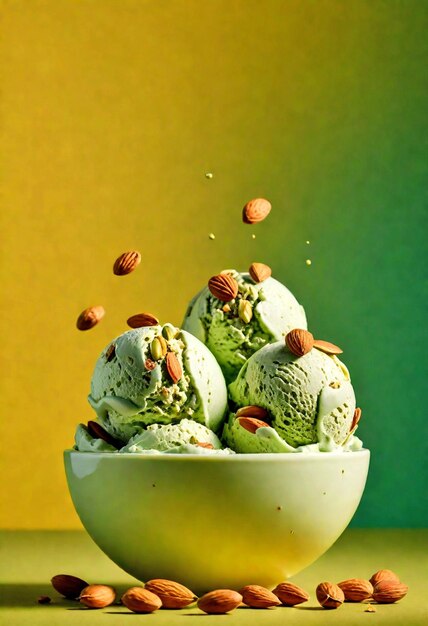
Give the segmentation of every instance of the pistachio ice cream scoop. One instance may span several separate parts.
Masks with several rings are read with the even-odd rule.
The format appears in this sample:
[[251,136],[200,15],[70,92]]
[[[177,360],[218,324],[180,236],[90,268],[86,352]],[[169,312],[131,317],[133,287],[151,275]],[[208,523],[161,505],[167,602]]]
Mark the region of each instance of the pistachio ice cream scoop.
[[265,345],[283,338],[289,330],[296,327],[306,329],[307,325],[304,309],[289,290],[282,284],[270,276],[270,268],[262,264],[253,264],[250,269],[251,273],[240,273],[235,270],[227,270],[209,280],[208,286],[202,289],[190,302],[183,323],[183,328],[205,343],[215,356],[221,367],[227,381],[232,381],[248,358]]
[[[97,414],[98,420],[107,432],[125,443],[151,424],[169,424],[187,418],[204,425],[212,431],[219,431],[227,405],[227,390],[222,372],[213,355],[205,345],[192,335],[169,324],[137,328],[124,333],[111,342],[103,351],[97,361],[92,379],[89,402]],[[80,438],[88,444],[87,436],[81,431]]]
[[266,410],[266,417],[260,428],[251,432],[245,427],[246,422],[232,414],[224,429],[223,437],[226,444],[238,452],[288,452],[303,446],[315,445],[321,451],[331,450],[345,443],[352,429],[355,410],[355,397],[348,370],[335,354],[328,354],[314,346],[301,356],[292,352],[284,341],[278,341],[259,350],[245,363],[235,381],[229,386],[230,396],[237,408],[252,404]]

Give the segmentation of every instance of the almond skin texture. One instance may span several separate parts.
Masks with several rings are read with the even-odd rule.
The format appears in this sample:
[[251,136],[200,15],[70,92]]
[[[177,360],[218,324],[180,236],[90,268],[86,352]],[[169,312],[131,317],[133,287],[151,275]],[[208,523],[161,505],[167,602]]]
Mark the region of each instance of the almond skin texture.
[[323,608],[330,609],[336,609],[344,602],[345,598],[343,591],[337,585],[327,582],[322,582],[317,586],[316,590],[316,594],[318,601]]
[[296,585],[288,582],[284,582],[277,585],[273,592],[280,600],[284,605],[289,606],[294,606],[305,602],[309,600],[309,594],[301,588]]
[[363,579],[348,579],[337,584],[344,593],[345,597],[345,601],[352,602],[361,602],[368,599],[372,597],[373,591],[373,587],[371,583],[367,580]]
[[264,408],[253,405],[250,405],[239,408],[236,413],[236,417],[251,417],[263,420],[267,419],[269,416],[268,411]]
[[161,599],[163,607],[169,609],[179,609],[187,606],[195,601],[197,597],[191,590],[177,582],[164,579],[154,579],[146,582],[145,589],[154,593]]
[[213,296],[221,301],[226,302],[233,300],[237,296],[238,292],[238,284],[234,277],[228,274],[218,274],[218,275],[211,277],[208,282],[208,287],[210,291]]
[[387,569],[383,569],[378,571],[374,574],[371,576],[370,581],[373,586],[377,585],[380,581],[387,580],[392,580],[398,582],[399,582],[399,577],[392,571]]
[[243,209],[242,219],[244,223],[249,224],[253,224],[258,223],[264,220],[270,212],[272,207],[270,202],[263,198],[257,198],[251,200],[247,202]]
[[256,263],[252,263],[249,269],[249,273],[254,282],[258,283],[262,282],[271,276],[272,272],[271,268],[263,263],[259,263],[255,262]]
[[69,599],[74,599],[78,598],[81,592],[84,588],[88,586],[87,582],[77,577],[69,575],[63,574],[54,576],[51,580],[51,583],[54,589],[60,594]]
[[116,593],[113,587],[105,585],[94,584],[86,587],[81,591],[79,598],[80,602],[89,608],[98,609],[111,605],[116,600]]
[[140,263],[141,259],[141,254],[137,251],[130,251],[124,253],[117,258],[114,264],[113,269],[113,273],[119,276],[126,275],[134,271]]
[[182,369],[176,354],[172,352],[168,352],[166,356],[166,365],[168,373],[170,377],[174,384],[180,380],[182,376]]
[[199,447],[205,448],[208,449],[214,449],[214,445],[208,442],[198,442],[195,444]]
[[83,331],[88,330],[92,328],[98,324],[104,316],[105,312],[104,308],[100,305],[96,306],[93,306],[86,309],[80,314],[76,322],[76,326],[79,330]]
[[151,613],[162,607],[162,600],[154,593],[142,587],[135,586],[135,587],[130,588],[121,596],[121,603],[134,613]]
[[386,603],[384,604],[394,603],[402,599],[407,594],[408,586],[398,581],[385,579],[374,585],[373,598],[377,603]]
[[337,346],[329,342],[321,340],[315,339],[314,342],[314,347],[326,353],[327,354],[342,354],[343,350]]
[[256,418],[242,416],[242,417],[237,418],[240,425],[242,427],[249,432],[253,434],[257,431],[258,428],[263,427],[269,427],[269,424],[263,421]]
[[239,590],[239,592],[243,598],[243,602],[248,606],[254,608],[267,608],[275,606],[278,606],[282,603],[274,593],[263,587],[258,585],[248,585]]
[[314,339],[312,333],[306,330],[302,329],[293,329],[286,335],[285,340],[287,347],[291,353],[298,357],[300,357],[308,353],[312,348],[314,344]]
[[155,326],[159,324],[159,320],[154,316],[149,313],[139,313],[128,318],[127,323],[131,328],[135,328]]
[[242,603],[243,597],[237,592],[232,590],[222,589],[218,589],[207,593],[200,598],[197,603],[199,609],[209,614],[222,614],[227,613],[237,608]]
[[87,428],[89,433],[92,437],[102,439],[111,445],[117,448],[117,449],[122,448],[123,444],[120,440],[116,439],[109,433],[98,423],[94,421],[90,420],[87,424]]

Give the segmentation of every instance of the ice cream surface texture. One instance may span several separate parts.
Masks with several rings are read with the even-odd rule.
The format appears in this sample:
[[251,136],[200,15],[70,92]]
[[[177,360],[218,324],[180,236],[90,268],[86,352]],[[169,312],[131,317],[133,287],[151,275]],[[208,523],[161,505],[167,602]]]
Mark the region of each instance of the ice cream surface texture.
[[214,296],[206,286],[191,300],[183,322],[183,328],[205,343],[215,356],[221,367],[227,381],[232,381],[250,356],[267,344],[281,339],[293,328],[307,328],[306,316],[303,308],[292,294],[283,284],[271,277],[256,283],[248,273],[240,273],[235,270],[226,270],[222,273],[229,273],[238,282],[238,294],[231,302],[225,303]]
[[227,393],[225,381],[219,365],[207,347],[192,335],[169,324],[138,328],[125,332],[110,343],[103,351],[97,361],[92,379],[89,402],[96,412],[99,422],[110,434],[125,442],[151,424],[169,424],[188,418],[206,426],[213,431],[220,429],[227,404]]
[[286,452],[304,446],[316,444],[319,451],[329,451],[345,443],[349,435],[355,411],[355,395],[346,366],[334,355],[329,355],[314,347],[306,354],[297,357],[287,349],[284,340],[266,346],[254,354],[242,368],[237,378],[229,387],[231,399],[237,406],[254,405],[267,410],[269,417],[269,424],[252,433],[241,426],[233,413],[224,429],[223,437],[227,445],[238,452]]

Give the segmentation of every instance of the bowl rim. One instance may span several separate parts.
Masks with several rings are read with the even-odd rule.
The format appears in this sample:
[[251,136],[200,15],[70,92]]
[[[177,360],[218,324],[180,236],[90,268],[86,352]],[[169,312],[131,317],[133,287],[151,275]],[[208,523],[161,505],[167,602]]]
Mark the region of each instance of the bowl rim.
[[68,449],[64,450],[64,457],[85,457],[93,459],[110,459],[114,458],[133,459],[143,462],[143,459],[158,462],[165,459],[167,463],[179,460],[184,460],[198,462],[219,462],[234,463],[246,460],[256,461],[260,462],[265,461],[273,461],[277,460],[291,462],[300,462],[299,459],[315,460],[316,459],[322,461],[333,458],[344,461],[344,459],[362,457],[370,457],[370,450],[366,448],[353,451],[311,452],[299,453],[240,453],[220,455],[210,454],[173,453],[161,454],[103,452],[98,452],[80,451],[73,449]]

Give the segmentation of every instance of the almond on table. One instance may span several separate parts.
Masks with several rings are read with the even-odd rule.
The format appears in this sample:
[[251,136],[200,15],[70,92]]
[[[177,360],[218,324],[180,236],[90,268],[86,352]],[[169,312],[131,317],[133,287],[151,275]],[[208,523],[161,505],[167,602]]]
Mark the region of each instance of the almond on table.
[[114,588],[108,585],[94,584],[86,587],[82,590],[79,596],[79,601],[89,608],[98,609],[111,605],[116,600],[116,592]]
[[75,576],[64,574],[60,574],[55,576],[51,579],[51,583],[54,589],[59,593],[65,597],[69,599],[74,599],[78,598],[81,592],[84,588],[88,586],[87,582],[80,578]]
[[295,606],[299,604],[303,603],[309,600],[309,594],[304,590],[298,586],[290,582],[282,582],[277,585],[273,591],[274,594],[279,598],[282,603],[287,606]]
[[197,596],[189,589],[183,585],[174,581],[163,579],[151,579],[145,585],[145,589],[155,593],[162,601],[163,608],[175,609],[179,609],[187,606],[197,600]]
[[223,589],[219,589],[207,593],[200,598],[197,603],[199,609],[209,614],[222,614],[227,613],[237,608],[243,601],[242,595],[233,590]]
[[345,598],[344,594],[342,590],[338,585],[328,582],[322,582],[317,586],[316,590],[316,594],[318,601],[323,608],[328,609],[335,609],[341,606],[344,602]]
[[159,596],[144,587],[135,586],[130,588],[121,596],[121,603],[134,613],[151,613],[161,608],[162,606],[162,601]]
[[255,608],[267,608],[281,605],[281,602],[275,594],[263,586],[257,585],[247,585],[238,591],[242,596],[245,605]]

